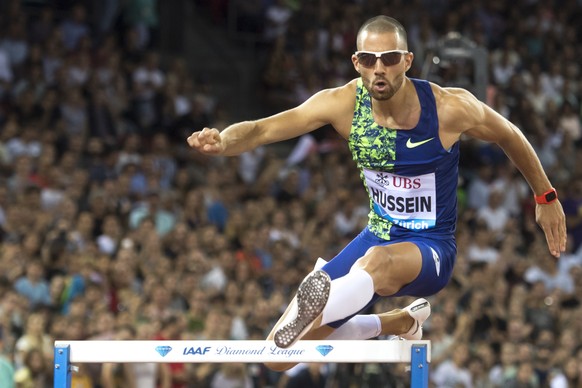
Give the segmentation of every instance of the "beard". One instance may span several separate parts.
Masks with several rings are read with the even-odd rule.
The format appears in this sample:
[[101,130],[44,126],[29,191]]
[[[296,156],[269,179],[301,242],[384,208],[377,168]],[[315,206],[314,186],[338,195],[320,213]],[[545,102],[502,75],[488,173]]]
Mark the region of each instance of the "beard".
[[401,74],[396,77],[392,83],[384,78],[379,77],[372,80],[362,77],[364,87],[365,87],[372,98],[379,101],[385,101],[390,99],[401,87],[403,82],[404,74]]

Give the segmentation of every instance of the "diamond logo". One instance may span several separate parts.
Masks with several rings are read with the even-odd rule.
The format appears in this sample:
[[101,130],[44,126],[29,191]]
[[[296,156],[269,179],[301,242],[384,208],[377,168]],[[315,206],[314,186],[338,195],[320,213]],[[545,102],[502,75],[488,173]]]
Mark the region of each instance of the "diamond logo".
[[321,355],[325,356],[330,353],[333,349],[334,348],[330,345],[320,345],[316,347],[316,349]]
[[154,349],[163,357],[164,357],[173,349],[169,346],[158,346]]

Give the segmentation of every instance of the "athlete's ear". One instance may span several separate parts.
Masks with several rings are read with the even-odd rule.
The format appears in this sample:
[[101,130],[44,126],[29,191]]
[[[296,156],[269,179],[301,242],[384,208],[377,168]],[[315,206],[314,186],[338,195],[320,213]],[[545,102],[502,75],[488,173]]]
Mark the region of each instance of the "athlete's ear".
[[411,52],[409,52],[409,53],[405,55],[405,66],[407,72],[410,68],[411,68],[414,57],[414,54]]
[[357,59],[357,56],[354,54],[352,54],[351,58],[354,68],[358,74],[359,72],[360,74],[358,61]]

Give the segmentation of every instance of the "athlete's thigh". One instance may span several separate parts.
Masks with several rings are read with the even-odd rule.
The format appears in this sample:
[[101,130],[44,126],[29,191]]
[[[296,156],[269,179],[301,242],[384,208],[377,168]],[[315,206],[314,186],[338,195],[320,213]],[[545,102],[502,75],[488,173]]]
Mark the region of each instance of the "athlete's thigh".
[[385,244],[387,240],[380,239],[368,230],[366,227],[359,235],[354,238],[351,242],[326,264],[321,268],[329,275],[332,280],[343,276],[347,274],[358,259],[365,255],[368,250],[373,247]]
[[364,256],[357,260],[354,266],[361,268],[368,272],[373,279],[376,292],[384,296],[390,296],[396,293],[404,286],[416,279],[420,272],[423,265],[423,260],[421,250],[414,242],[406,241],[400,242],[389,242],[383,245],[374,247],[367,252]]
[[414,238],[408,241],[417,246],[421,253],[422,261],[422,265],[420,271],[414,280],[402,286],[400,290],[393,295],[396,296],[409,296],[424,297],[436,294],[439,291],[444,288],[451,278],[456,258],[456,245],[453,239],[445,239],[441,240],[433,239],[428,239]]
[[[332,280],[346,275],[357,262],[375,277],[374,281],[381,289],[384,284],[388,285],[398,281],[399,285],[403,285],[413,280],[419,274],[421,263],[420,252],[414,243],[407,241],[393,241],[381,239],[366,228],[355,238],[336,256],[321,268],[330,275]],[[394,292],[400,288],[399,286]]]
[[[428,297],[435,294],[446,286],[452,274],[456,256],[456,245],[454,239],[445,239],[441,240],[412,238],[406,242],[411,243],[416,246],[421,255],[421,267],[417,276],[412,280],[406,284],[402,285],[400,289],[392,295],[392,297],[403,296]],[[346,271],[338,276],[343,276],[359,258],[343,257],[340,254],[327,264],[334,270],[339,272]],[[364,255],[371,246],[388,246],[401,243],[392,241],[384,241],[383,244],[369,245],[366,248],[364,243],[369,239],[363,241],[359,241],[354,244],[357,249],[351,248],[348,252],[352,253],[357,252],[360,256]],[[372,299],[361,311],[366,311],[382,297],[376,292]],[[350,319],[351,316],[338,321],[330,323],[329,326],[337,328]],[[333,265],[333,261],[339,257],[341,260],[342,268],[339,270]],[[353,263],[346,269],[345,268],[349,262]]]

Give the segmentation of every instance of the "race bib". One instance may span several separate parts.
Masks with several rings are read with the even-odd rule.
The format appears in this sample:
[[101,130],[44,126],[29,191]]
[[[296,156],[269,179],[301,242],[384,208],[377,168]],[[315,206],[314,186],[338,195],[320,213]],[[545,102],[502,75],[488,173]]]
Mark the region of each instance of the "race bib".
[[402,227],[413,230],[420,230],[432,228],[436,225],[436,200],[435,177],[434,173],[417,176],[401,176],[390,173],[364,169],[364,175],[373,204],[373,210],[380,216]]

